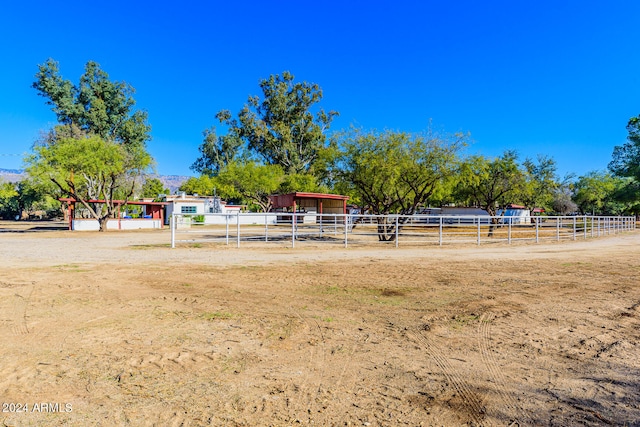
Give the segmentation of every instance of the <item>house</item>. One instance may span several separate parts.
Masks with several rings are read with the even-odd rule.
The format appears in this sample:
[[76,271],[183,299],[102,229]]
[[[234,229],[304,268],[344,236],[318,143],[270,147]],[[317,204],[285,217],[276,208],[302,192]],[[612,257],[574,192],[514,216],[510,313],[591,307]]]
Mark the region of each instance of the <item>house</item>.
[[244,206],[240,205],[231,205],[216,196],[200,196],[196,194],[190,195],[183,192],[176,195],[166,195],[162,198],[166,203],[166,225],[173,213],[177,214],[188,215],[191,217],[207,214],[224,214],[219,216],[203,216],[203,223],[208,224],[225,223],[224,215],[235,215],[244,210]]

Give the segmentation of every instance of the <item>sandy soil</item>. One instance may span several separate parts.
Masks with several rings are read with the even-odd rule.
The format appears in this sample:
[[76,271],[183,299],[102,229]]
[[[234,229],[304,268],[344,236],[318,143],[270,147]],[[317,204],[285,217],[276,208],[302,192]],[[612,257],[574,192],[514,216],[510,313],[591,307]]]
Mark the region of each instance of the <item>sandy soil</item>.
[[239,248],[205,245],[168,248],[169,231],[92,233],[19,230],[0,224],[0,345],[0,419],[5,426],[45,425],[274,426],[297,425],[408,426],[640,425],[640,232],[562,243],[452,247],[402,248],[376,247],[342,249],[310,246],[293,249],[276,245]]

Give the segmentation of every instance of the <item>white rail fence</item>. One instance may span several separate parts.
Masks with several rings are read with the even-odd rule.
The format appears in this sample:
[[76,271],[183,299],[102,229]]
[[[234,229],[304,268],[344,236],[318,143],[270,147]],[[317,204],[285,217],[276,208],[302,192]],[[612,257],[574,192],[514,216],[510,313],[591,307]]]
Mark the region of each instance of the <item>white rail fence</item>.
[[394,245],[431,245],[509,243],[521,241],[530,242],[572,240],[592,238],[636,230],[636,218],[631,216],[551,216],[526,218],[478,216],[388,215],[357,215],[292,213],[236,213],[232,214],[207,214],[201,215],[175,214],[170,217],[171,247],[175,248],[177,244],[193,244],[214,243],[237,246],[261,243],[278,243],[293,247],[312,244],[332,244],[341,246],[381,244]]

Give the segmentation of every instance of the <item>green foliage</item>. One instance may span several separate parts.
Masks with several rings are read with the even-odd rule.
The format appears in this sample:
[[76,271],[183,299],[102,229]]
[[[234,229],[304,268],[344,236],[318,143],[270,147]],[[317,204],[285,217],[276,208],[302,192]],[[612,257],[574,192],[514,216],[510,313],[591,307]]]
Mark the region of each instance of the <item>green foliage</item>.
[[215,180],[223,188],[237,198],[240,198],[244,204],[252,205],[265,212],[269,211],[271,204],[268,196],[275,193],[283,182],[284,177],[284,173],[281,167],[277,165],[262,165],[255,162],[248,162],[244,163],[232,162],[222,169]]
[[616,177],[609,173],[594,171],[578,178],[574,185],[574,195],[573,199],[576,203],[579,210],[582,214],[605,215],[617,215],[623,213],[628,207],[630,203],[624,203],[622,199],[625,189],[628,189],[628,180],[620,177]]
[[145,181],[142,186],[141,193],[141,198],[154,198],[155,200],[159,199],[158,195],[165,194],[169,194],[170,192],[164,185],[160,179],[156,178],[150,178]]
[[555,160],[550,157],[539,155],[537,158],[537,163],[530,159],[526,159],[523,163],[524,169],[524,181],[522,191],[518,198],[532,213],[534,208],[542,208],[546,211],[551,210],[556,191],[559,187],[556,175],[557,166]]
[[623,177],[631,177],[640,182],[640,116],[630,118],[627,127],[628,134],[627,141],[624,145],[614,147],[613,156],[612,160],[609,165],[609,168],[615,175]]
[[191,177],[181,184],[178,190],[189,194],[213,195],[216,194],[216,185],[215,178],[208,175],[202,175],[198,177]]
[[44,63],[38,66],[39,70],[35,77],[36,79],[32,86],[39,94],[47,99],[46,103],[51,106],[60,124],[64,126],[75,126],[86,134],[94,134],[105,140],[118,142],[127,146],[143,147],[150,138],[150,127],[147,123],[147,113],[134,110],[135,101],[132,96],[134,89],[125,82],[111,82],[107,73],[100,69],[99,65],[92,61],[87,62],[84,73],[80,78],[79,84],[75,85],[61,77],[58,63],[51,58]]
[[[34,146],[33,153],[25,160],[28,172],[39,188],[47,189],[55,197],[66,196],[81,202],[100,223],[100,229],[104,230],[109,217],[113,215],[115,208],[114,199],[127,199],[133,194],[136,182],[152,165],[153,161],[146,149],[146,143],[150,138],[150,127],[147,123],[147,113],[134,110],[135,102],[132,96],[134,89],[125,82],[112,82],[96,62],[88,61],[77,86],[61,77],[57,61],[50,59],[40,66],[33,86],[52,108],[57,117],[59,124]],[[104,199],[107,204],[101,205],[87,203],[91,199]]]
[[328,192],[329,190],[327,187],[319,185],[316,177],[310,174],[289,174],[284,176],[278,190],[279,194],[285,194],[295,192]]
[[[214,128],[203,131],[204,140],[199,149],[201,155],[191,167],[192,170],[201,174],[214,176],[218,174],[221,169],[231,162],[239,160],[242,156],[243,148],[243,140],[231,129],[230,133],[226,135],[218,137]],[[222,120],[229,119],[223,114],[218,113],[218,117]]]
[[[465,144],[465,135],[440,136],[430,131],[424,134],[411,134],[400,132],[369,132],[354,129],[340,136],[341,154],[334,163],[336,168],[333,172],[339,179],[338,187],[358,202],[367,210],[374,214],[391,214],[412,215],[422,206],[441,196],[440,191],[455,174],[458,160],[457,155]],[[395,236],[395,224],[387,224],[385,219],[379,219],[378,234],[380,240],[393,240]]]
[[364,206],[375,214],[387,214],[396,213],[407,215],[415,213],[418,207],[430,202],[432,198],[456,172],[459,151],[465,146],[465,135],[440,136],[430,131],[419,135],[387,131],[382,133],[354,130],[341,136],[342,155],[336,163],[339,169],[334,172],[341,177],[342,187],[350,193],[354,193]]
[[7,219],[14,219],[14,217],[20,213],[19,208],[18,198],[19,194],[17,190],[16,185],[10,182],[5,182],[0,179],[0,218]]
[[517,163],[517,154],[513,151],[505,151],[502,156],[492,159],[478,155],[470,157],[463,162],[456,192],[458,199],[464,201],[471,206],[478,206],[487,211],[490,215],[495,216],[499,208],[503,208],[510,203],[519,203],[526,186],[525,175]]
[[[37,182],[50,181],[57,187],[61,194],[81,202],[100,223],[103,231],[107,219],[112,216],[116,208],[113,202],[120,192],[127,198],[133,194],[136,179],[148,164],[149,160],[140,164],[131,163],[136,159],[121,145],[114,142],[106,141],[97,136],[77,139],[67,138],[58,140],[55,144],[35,146],[33,154],[27,158],[27,173]],[[104,199],[106,204],[99,205],[89,204],[90,199]]]
[[217,115],[218,119],[229,128],[228,140],[221,141],[212,149],[212,143],[201,147],[202,157],[195,163],[203,172],[206,168],[215,171],[221,164],[217,154],[225,154],[224,141],[229,146],[236,146],[238,139],[246,141],[248,150],[260,156],[268,165],[279,165],[286,174],[309,173],[321,150],[325,145],[326,138],[325,133],[337,112],[331,111],[327,113],[322,108],[313,113],[314,106],[322,100],[322,91],[317,84],[294,82],[294,76],[287,71],[280,75],[272,75],[260,82],[263,97],[251,96],[236,118],[232,118],[230,111],[222,110]]

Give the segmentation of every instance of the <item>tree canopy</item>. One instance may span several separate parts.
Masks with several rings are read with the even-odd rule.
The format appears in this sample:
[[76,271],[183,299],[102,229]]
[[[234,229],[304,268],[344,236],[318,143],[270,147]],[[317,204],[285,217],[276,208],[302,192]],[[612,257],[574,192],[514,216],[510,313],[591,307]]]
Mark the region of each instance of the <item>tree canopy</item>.
[[75,126],[86,134],[96,135],[105,140],[142,148],[150,138],[151,127],[147,122],[147,112],[134,109],[135,101],[132,96],[135,91],[127,82],[114,82],[110,80],[108,74],[102,70],[96,62],[88,61],[77,85],[68,80],[63,79],[59,71],[59,64],[51,58],[38,66],[38,72],[32,85],[40,95],[47,99],[46,104],[51,105],[60,125]]
[[327,112],[316,106],[322,100],[322,91],[317,83],[295,82],[292,74],[286,71],[281,75],[273,75],[260,81],[262,96],[250,96],[245,105],[235,119],[229,110],[223,110],[217,113],[218,120],[228,128],[228,135],[218,138],[210,131],[205,131],[205,141],[200,148],[201,156],[193,166],[194,170],[203,173],[215,173],[228,162],[234,160],[236,153],[241,150],[240,141],[244,141],[247,150],[256,155],[267,164],[280,166],[286,174],[309,173],[325,144],[327,131],[333,119],[338,113],[334,111]]
[[614,147],[612,160],[609,164],[609,169],[616,175],[624,177],[633,177],[636,181],[640,182],[640,116],[630,118],[626,128],[628,132],[627,142],[623,145]]
[[[375,214],[392,214],[411,215],[428,202],[444,187],[446,180],[453,176],[457,166],[458,154],[465,144],[466,135],[441,136],[431,131],[421,134],[412,134],[401,132],[370,132],[354,129],[340,137],[341,156],[336,163],[338,169],[334,172],[340,177],[343,186],[354,194],[364,208]],[[380,223],[381,240],[391,240],[394,235],[394,224]]]
[[[90,61],[85,65],[85,71],[77,85],[61,77],[57,62],[51,59],[40,66],[33,86],[52,108],[57,117],[59,124],[45,134],[43,139],[34,145],[33,152],[26,160],[27,171],[34,181],[41,184],[48,182],[53,184],[54,193],[71,198],[81,203],[100,224],[100,230],[105,230],[107,219],[113,216],[116,208],[113,202],[116,197],[128,200],[133,194],[140,179],[152,166],[153,160],[146,149],[146,143],[150,138],[146,112],[135,110],[134,89],[126,82],[112,82],[96,62]],[[106,203],[101,205],[87,203],[93,199],[104,199]]]

